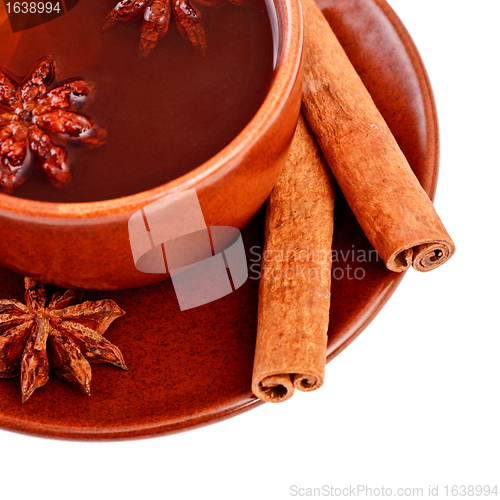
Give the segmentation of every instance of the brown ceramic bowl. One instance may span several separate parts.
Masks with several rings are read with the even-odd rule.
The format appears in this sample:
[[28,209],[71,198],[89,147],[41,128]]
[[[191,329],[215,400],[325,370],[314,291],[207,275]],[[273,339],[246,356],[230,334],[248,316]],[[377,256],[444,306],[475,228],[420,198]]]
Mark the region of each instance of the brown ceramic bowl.
[[134,265],[128,233],[128,221],[132,214],[153,202],[168,195],[192,188],[196,190],[207,226],[232,226],[241,230],[250,220],[267,198],[279,174],[292,138],[300,109],[301,89],[302,20],[299,0],[274,0],[277,16],[278,59],[274,79],[264,103],[245,129],[227,146],[211,159],[187,174],[159,187],[131,196],[99,202],[66,204],[35,201],[0,194],[0,263],[21,274],[33,277],[43,282],[66,287],[105,290],[137,287],[166,279],[167,274],[149,274],[138,271]]

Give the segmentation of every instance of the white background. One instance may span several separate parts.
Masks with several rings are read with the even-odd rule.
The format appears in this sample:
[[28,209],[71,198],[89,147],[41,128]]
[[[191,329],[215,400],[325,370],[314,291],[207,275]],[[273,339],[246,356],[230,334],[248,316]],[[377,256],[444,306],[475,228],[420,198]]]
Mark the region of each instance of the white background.
[[221,423],[177,435],[130,442],[106,443],[79,443],[51,440],[0,431],[0,498],[74,499],[87,498],[182,498],[291,499],[291,486],[306,487],[365,485],[375,488],[422,487],[427,495],[429,485],[439,485],[441,499],[446,485],[497,484],[500,492],[500,381],[499,274],[498,270],[500,162],[499,139],[499,45],[498,26],[500,9],[496,0],[389,0],[411,34],[427,67],[437,102],[441,136],[441,169],[435,205],[459,249],[450,262],[433,272],[424,275],[411,270],[383,311],[352,345],[328,365],[325,385],[315,393],[296,393],[288,403],[263,406]]

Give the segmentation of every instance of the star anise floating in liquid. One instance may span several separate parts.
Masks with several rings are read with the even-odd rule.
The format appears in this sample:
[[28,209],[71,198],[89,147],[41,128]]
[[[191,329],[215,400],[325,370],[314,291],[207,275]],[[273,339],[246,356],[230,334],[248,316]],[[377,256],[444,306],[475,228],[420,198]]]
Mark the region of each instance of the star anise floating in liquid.
[[[200,13],[190,0],[121,0],[108,15],[102,31],[106,31],[118,21],[129,21],[142,19],[140,50],[144,56],[148,56],[157,44],[158,40],[166,34],[172,13],[179,32],[186,38],[204,55],[207,47],[206,35],[201,20]],[[196,0],[197,3],[208,6],[217,6],[226,1],[232,4],[240,4],[242,0]]]
[[0,69],[0,188],[7,192],[22,184],[32,163],[36,165],[37,169],[57,187],[67,185],[71,180],[71,172],[68,165],[67,154],[64,148],[57,144],[49,134],[64,142],[89,147],[100,146],[106,142],[106,132],[98,127],[88,118],[74,111],[85,101],[93,87],[81,79],[69,81],[49,91],[49,87],[55,78],[55,62],[51,57],[46,57],[37,63],[34,69],[20,86]]
[[0,378],[11,378],[21,373],[22,402],[25,402],[37,388],[42,387],[49,379],[49,367],[60,377],[68,381],[77,383],[87,395],[90,395],[91,369],[89,362],[100,363],[109,363],[127,370],[121,351],[102,336],[113,321],[126,313],[112,300],[88,301],[78,304],[76,294],[71,290],[55,293],[46,307],[47,295],[45,287],[40,283],[30,278],[25,278],[25,305],[14,299],[0,299]]

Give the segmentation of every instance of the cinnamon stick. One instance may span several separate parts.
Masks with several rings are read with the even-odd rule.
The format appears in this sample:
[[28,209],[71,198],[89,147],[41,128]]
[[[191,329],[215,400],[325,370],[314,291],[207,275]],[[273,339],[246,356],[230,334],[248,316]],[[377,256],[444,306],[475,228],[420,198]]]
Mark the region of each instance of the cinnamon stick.
[[421,186],[385,122],[319,8],[314,0],[302,0],[304,24],[304,59],[305,71],[302,110],[319,143],[326,160],[362,229],[389,269],[398,272],[404,271],[411,265],[419,271],[429,271],[441,265],[453,255],[455,246],[436,212],[430,199]]
[[285,401],[293,395],[295,388],[305,392],[319,388],[324,381],[330,300],[334,197],[333,179],[311,131],[301,115],[284,169],[267,202],[265,238],[259,296],[257,339],[252,382],[252,389],[255,395],[264,401],[273,402]]

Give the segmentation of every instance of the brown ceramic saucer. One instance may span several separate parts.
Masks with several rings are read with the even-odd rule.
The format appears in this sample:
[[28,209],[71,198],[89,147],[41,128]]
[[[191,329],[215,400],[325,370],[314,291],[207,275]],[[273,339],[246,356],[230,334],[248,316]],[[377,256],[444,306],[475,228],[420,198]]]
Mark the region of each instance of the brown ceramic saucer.
[[[21,404],[19,379],[0,379],[0,425],[8,429],[53,437],[77,439],[124,439],[171,433],[218,421],[251,408],[260,402],[251,394],[250,387],[256,327],[258,279],[257,247],[262,248],[264,213],[262,208],[242,233],[250,266],[250,279],[234,293],[213,303],[180,313],[170,281],[132,290],[113,292],[87,292],[86,299],[113,298],[128,314],[115,322],[108,331],[107,337],[121,348],[130,371],[125,372],[108,365],[93,365],[92,397],[85,396],[75,387],[52,376],[46,386],[37,390],[27,403]],[[396,137],[423,186],[432,197],[435,188],[438,166],[438,136],[434,103],[426,72],[410,37],[395,14],[384,0],[318,0],[321,6]],[[386,270],[383,264],[375,259],[371,248],[343,199],[339,195],[335,213],[334,273],[328,355],[329,361],[342,350],[366,327],[392,294],[402,277]],[[0,267],[0,297],[23,299],[23,279],[12,272]]]

